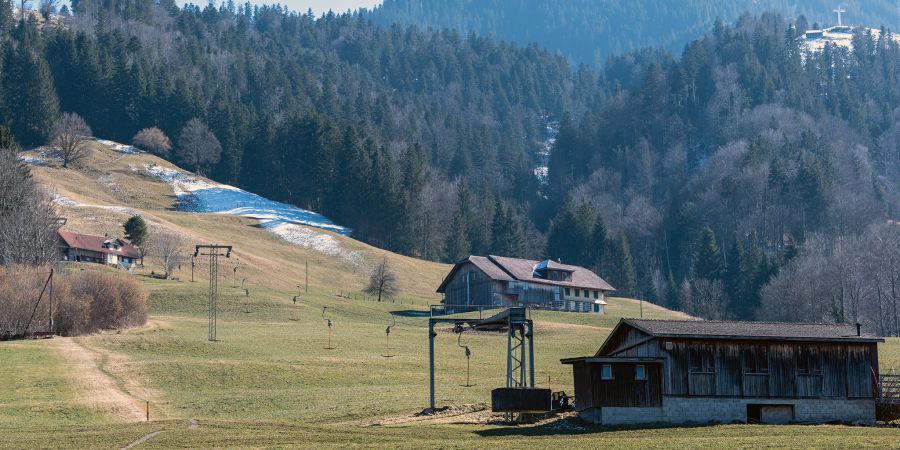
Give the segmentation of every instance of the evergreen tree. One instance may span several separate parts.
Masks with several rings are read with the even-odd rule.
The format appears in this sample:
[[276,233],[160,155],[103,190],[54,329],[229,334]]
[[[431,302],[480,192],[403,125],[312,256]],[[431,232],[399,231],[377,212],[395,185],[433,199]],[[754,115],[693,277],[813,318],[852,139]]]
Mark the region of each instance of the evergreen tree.
[[512,209],[505,206],[502,202],[498,200],[495,205],[495,209],[492,226],[492,240],[491,253],[500,256],[520,257],[524,255],[525,251],[525,238],[521,223],[516,213]]
[[588,246],[587,259],[589,266],[595,268],[599,271],[602,266],[605,255],[605,250],[607,246],[607,232],[605,223],[602,217],[598,213],[591,232]]
[[666,280],[666,291],[665,298],[666,302],[664,306],[670,309],[676,309],[679,305],[679,286],[676,281],[672,273],[673,272],[668,272]]
[[134,245],[139,247],[145,245],[148,234],[148,228],[146,223],[140,215],[134,215],[127,220],[123,225],[125,238],[129,240]]
[[14,50],[9,51],[4,65],[2,90],[5,94],[5,116],[10,119],[11,128],[20,143],[27,145],[37,145],[45,141],[59,112],[58,102],[51,74],[45,59],[37,53],[35,49],[21,41]]
[[740,262],[740,278],[738,296],[738,303],[735,307],[734,312],[738,318],[746,320],[753,320],[760,303],[759,291],[768,279],[769,269],[767,258],[759,244],[757,233],[753,232],[749,235],[748,246]]
[[694,276],[701,279],[714,280],[720,279],[722,275],[722,261],[720,251],[717,244],[715,235],[712,229],[707,225],[703,231],[700,240],[698,241],[694,257],[694,263],[693,270]]
[[617,295],[626,296],[633,296],[635,288],[635,274],[629,246],[624,232],[619,234],[616,238],[609,240],[609,244],[606,251],[607,257],[607,268],[604,273],[607,275],[607,279],[617,291]]
[[593,234],[601,230],[595,230],[596,224],[596,213],[589,204],[583,203],[576,208],[571,200],[567,200],[563,205],[557,216],[552,222],[548,233],[547,256],[553,259],[560,259],[569,264],[589,266],[599,254],[593,246]]
[[466,235],[466,230],[467,226],[465,220],[462,215],[456,214],[452,219],[445,248],[447,260],[451,262],[457,262],[462,260],[471,254],[470,249],[469,242]]
[[730,303],[729,310],[736,311],[739,307],[738,305],[742,303],[741,294],[741,277],[742,273],[741,268],[741,263],[744,259],[744,252],[743,243],[739,235],[735,233],[730,247],[728,251],[724,276],[724,286]]
[[423,236],[421,228],[422,205],[421,203],[422,191],[425,187],[427,170],[426,154],[420,144],[415,144],[407,149],[402,158],[401,165],[401,190],[402,212],[398,229],[399,240],[397,249],[406,254],[418,254]]

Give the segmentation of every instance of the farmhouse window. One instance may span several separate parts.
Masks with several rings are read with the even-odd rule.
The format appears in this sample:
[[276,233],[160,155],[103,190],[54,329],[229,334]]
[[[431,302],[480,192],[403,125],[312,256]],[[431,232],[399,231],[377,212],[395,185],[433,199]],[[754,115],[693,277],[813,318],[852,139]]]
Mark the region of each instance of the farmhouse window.
[[635,380],[642,381],[643,381],[647,380],[647,376],[646,369],[644,365],[637,365],[635,368]]
[[599,299],[599,291],[595,290],[593,292],[593,298],[595,299]]
[[571,296],[570,288],[565,288],[565,295],[568,296],[566,297]]
[[551,272],[552,276],[553,281],[554,280],[558,280],[558,272],[554,271]]
[[714,373],[715,371],[714,357],[712,345],[706,344],[696,344],[691,347],[689,354],[689,372],[694,373]]
[[746,347],[743,351],[743,355],[744,373],[749,374],[768,374],[768,362],[767,347],[759,345]]
[[613,380],[614,378],[613,374],[612,365],[610,364],[603,364],[601,368],[601,379],[604,380]]
[[575,292],[575,297],[580,297],[580,289],[577,289],[576,287]]

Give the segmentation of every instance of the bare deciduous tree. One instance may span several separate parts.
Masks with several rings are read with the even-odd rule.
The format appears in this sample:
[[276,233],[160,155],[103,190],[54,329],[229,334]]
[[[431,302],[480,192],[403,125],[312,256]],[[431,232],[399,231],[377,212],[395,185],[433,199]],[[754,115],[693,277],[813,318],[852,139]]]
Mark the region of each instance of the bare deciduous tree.
[[200,173],[201,167],[219,162],[222,149],[220,143],[216,137],[200,119],[194,118],[189,121],[182,129],[178,139],[178,143],[177,154],[179,162],[185,164],[194,169],[196,173]]
[[137,147],[150,152],[161,157],[168,158],[172,147],[171,141],[162,130],[156,127],[141,129],[132,139],[132,144]]
[[56,121],[53,125],[48,142],[48,145],[56,148],[62,161],[63,167],[68,167],[69,164],[76,164],[87,156],[88,152],[87,144],[91,139],[92,135],[92,131],[82,117],[74,113],[63,113]]
[[39,10],[44,19],[49,19],[51,15],[56,13],[59,2],[59,0],[40,0],[39,5]]
[[682,286],[680,295],[681,299],[681,310],[689,314],[706,319],[710,319],[717,320],[726,318],[727,314],[727,299],[722,282],[719,280],[696,279],[689,282],[686,279]]
[[382,262],[375,267],[371,275],[369,283],[364,292],[370,295],[377,296],[379,303],[383,297],[388,298],[394,298],[400,291],[397,278],[388,264],[385,257]]
[[56,232],[59,227],[56,210],[53,203],[47,194],[39,188],[31,178],[28,168],[16,160],[15,148],[0,148],[0,266],[21,264],[26,265],[44,265],[57,260],[59,256]]
[[165,230],[155,233],[152,241],[152,252],[151,256],[162,266],[164,273],[164,277],[168,278],[174,269],[183,263],[188,258],[188,252],[186,246],[186,241],[181,234]]

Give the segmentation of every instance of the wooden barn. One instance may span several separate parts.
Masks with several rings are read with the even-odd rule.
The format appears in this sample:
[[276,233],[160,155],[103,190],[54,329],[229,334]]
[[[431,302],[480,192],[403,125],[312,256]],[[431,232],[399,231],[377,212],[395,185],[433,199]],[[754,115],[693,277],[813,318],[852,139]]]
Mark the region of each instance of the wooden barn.
[[513,306],[526,306],[535,308],[583,312],[604,313],[605,296],[615,290],[612,286],[593,272],[583,267],[563,264],[552,260],[537,261],[489,255],[490,256],[471,256],[455,264],[436,291],[444,295],[443,304],[448,311],[464,311],[482,308]]
[[742,422],[786,423],[791,422],[832,422],[874,423],[878,362],[877,343],[884,340],[860,332],[858,327],[847,325],[718,321],[622,319],[594,356],[564,359],[563,363],[573,365],[575,407],[582,419],[599,424]]

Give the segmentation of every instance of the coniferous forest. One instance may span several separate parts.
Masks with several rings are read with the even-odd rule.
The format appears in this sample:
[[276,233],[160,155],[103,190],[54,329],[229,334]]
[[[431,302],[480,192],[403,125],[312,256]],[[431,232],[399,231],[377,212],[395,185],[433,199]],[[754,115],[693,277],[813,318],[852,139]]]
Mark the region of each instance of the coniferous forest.
[[386,0],[374,9],[370,16],[376,23],[388,25],[396,23],[438,28],[449,28],[522,44],[535,43],[569,58],[576,63],[603,67],[608,57],[649,47],[679,52],[690,42],[708,31],[717,19],[730,23],[738,19],[742,13],[760,14],[766,12],[778,12],[790,20],[801,17],[813,28],[836,25],[836,16],[832,11],[841,4],[845,10],[843,23],[876,27],[883,24],[896,30],[900,24],[900,5],[894,0],[867,0],[863,2],[842,3],[828,0],[556,0]]
[[[401,253],[449,262],[473,253],[556,259],[593,268],[625,294],[712,318],[859,321],[878,327],[879,334],[900,334],[900,293],[889,289],[900,275],[886,244],[871,252],[865,242],[900,242],[894,223],[900,206],[900,50],[897,41],[861,31],[854,39],[854,51],[830,46],[820,53],[805,52],[799,36],[811,24],[772,13],[741,16],[734,24],[719,21],[677,55],[659,49],[610,56],[599,70],[570,64],[567,58],[533,44],[520,45],[451,30],[374,24],[367,14],[326,15],[296,14],[278,6],[233,5],[177,7],[170,1],[78,0],[59,25],[17,18],[8,0],[0,0],[0,117],[25,147],[44,144],[50,125],[62,111],[80,114],[98,137],[128,142],[140,129],[156,126],[173,138],[193,118],[199,118],[221,143],[222,157],[190,169],[268,197],[318,211],[353,229],[357,238]],[[551,145],[547,179],[534,176],[544,143]]]

